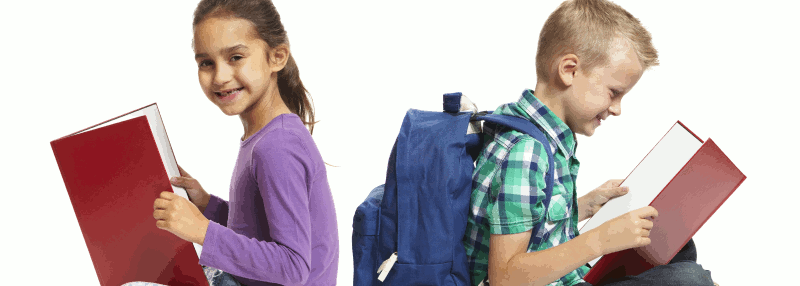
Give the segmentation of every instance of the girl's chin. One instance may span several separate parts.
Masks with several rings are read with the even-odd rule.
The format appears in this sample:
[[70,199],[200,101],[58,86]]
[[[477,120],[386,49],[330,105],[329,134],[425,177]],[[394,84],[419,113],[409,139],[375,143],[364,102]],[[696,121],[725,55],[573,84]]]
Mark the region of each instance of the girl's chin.
[[218,104],[218,106],[223,113],[229,116],[237,115],[241,113],[241,111],[237,108],[234,106],[219,106]]

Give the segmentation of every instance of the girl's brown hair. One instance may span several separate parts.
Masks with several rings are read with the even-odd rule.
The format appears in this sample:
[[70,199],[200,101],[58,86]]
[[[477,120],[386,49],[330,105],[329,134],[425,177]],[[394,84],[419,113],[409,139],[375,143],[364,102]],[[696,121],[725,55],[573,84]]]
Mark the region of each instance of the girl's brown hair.
[[[206,18],[215,16],[240,18],[250,21],[254,26],[260,38],[266,42],[269,47],[275,47],[282,44],[289,46],[289,41],[276,8],[270,0],[202,0],[198,5],[194,14],[193,27],[195,27]],[[278,72],[277,82],[280,95],[283,101],[291,111],[299,116],[312,134],[315,122],[314,111],[310,96],[300,80],[298,68],[293,57],[290,52],[285,68]]]

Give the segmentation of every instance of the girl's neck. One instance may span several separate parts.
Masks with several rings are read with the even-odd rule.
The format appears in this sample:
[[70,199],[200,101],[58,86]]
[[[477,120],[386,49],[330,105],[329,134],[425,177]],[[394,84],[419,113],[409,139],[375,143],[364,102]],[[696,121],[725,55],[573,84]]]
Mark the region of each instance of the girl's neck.
[[283,101],[276,87],[275,89],[270,90],[249,108],[240,114],[239,116],[244,128],[244,134],[241,140],[243,141],[250,137],[260,130],[279,115],[292,113]]

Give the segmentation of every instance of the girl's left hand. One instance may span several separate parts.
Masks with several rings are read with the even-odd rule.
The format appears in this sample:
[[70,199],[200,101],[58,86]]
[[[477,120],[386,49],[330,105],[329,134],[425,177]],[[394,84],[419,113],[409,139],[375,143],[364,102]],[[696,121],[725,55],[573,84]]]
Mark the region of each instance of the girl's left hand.
[[156,224],[158,228],[166,230],[185,240],[202,245],[205,237],[209,222],[194,204],[182,197],[170,192],[164,192],[160,193],[160,197],[155,200],[154,205],[155,210],[153,214],[154,218],[157,219]]
[[610,200],[628,193],[627,187],[622,188],[620,185],[623,180],[621,179],[614,179],[608,181],[592,191],[578,199],[579,215],[579,221],[582,221],[591,217],[598,212],[600,208]]

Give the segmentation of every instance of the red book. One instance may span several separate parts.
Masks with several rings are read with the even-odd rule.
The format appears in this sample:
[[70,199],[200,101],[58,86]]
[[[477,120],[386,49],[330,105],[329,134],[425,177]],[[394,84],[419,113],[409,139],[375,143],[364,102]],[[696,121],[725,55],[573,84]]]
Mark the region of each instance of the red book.
[[583,279],[593,285],[607,280],[630,275],[637,275],[658,265],[667,264],[738,187],[746,177],[710,138],[704,142],[679,121],[678,121],[622,183],[621,186],[629,186],[631,191],[627,194],[609,202],[581,229],[581,234],[607,221],[627,212],[649,205],[655,208],[659,214],[650,233],[651,244],[640,248],[630,249],[602,256]]
[[153,217],[155,199],[164,191],[173,191],[186,198],[185,190],[171,186],[168,176],[177,176],[178,169],[155,103],[121,116],[50,142],[80,227],[101,285],[108,286],[118,286],[128,282],[139,281],[152,282],[169,285],[208,285],[203,271],[192,243],[183,240],[169,232],[156,228],[156,221]]

